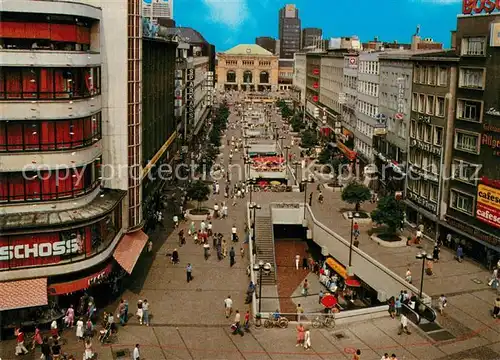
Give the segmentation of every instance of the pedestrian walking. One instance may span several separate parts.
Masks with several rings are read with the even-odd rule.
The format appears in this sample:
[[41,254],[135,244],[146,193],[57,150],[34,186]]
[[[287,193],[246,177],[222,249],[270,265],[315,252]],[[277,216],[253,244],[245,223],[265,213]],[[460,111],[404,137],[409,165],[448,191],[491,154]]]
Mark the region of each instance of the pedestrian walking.
[[396,316],[400,316],[401,312],[402,305],[401,298],[399,295],[395,300],[395,304]]
[[359,349],[357,349],[355,353],[354,355],[353,353],[353,360],[360,360],[361,358],[361,350]]
[[381,360],[390,360],[390,358],[388,354],[389,353],[386,353],[382,356]]
[[438,300],[438,309],[441,315],[443,315],[444,309],[447,305],[447,299],[443,293]]
[[228,297],[224,300],[225,314],[226,318],[230,318],[229,317],[232,313],[233,300],[232,300],[230,295],[228,295]]
[[299,323],[296,328],[297,334],[297,340],[296,347],[300,346],[304,346],[305,333],[305,329],[302,323]]
[[222,250],[222,255],[224,258],[227,257],[227,243],[225,239],[222,240],[222,246],[221,244]]
[[464,257],[462,245],[459,244],[456,251],[456,259],[458,262],[462,262],[463,260],[463,255]]
[[310,330],[311,329],[307,328],[304,335],[304,348],[305,350],[309,350],[311,347],[311,337]]
[[408,268],[406,273],[405,276],[405,280],[410,284],[412,284],[412,274],[409,268]]
[[305,279],[303,284],[302,293],[303,296],[306,297],[308,296],[309,284],[307,279]]
[[178,228],[179,224],[179,219],[177,215],[174,215],[173,218],[174,227],[177,228]]
[[297,317],[297,321],[300,322],[301,320],[301,316],[304,312],[304,310],[301,305],[302,304],[298,304],[296,308]]
[[25,335],[21,328],[17,328],[15,331],[16,341],[15,355],[26,354],[28,353],[28,351],[24,344],[25,339]]
[[309,196],[309,206],[312,206],[312,202],[313,194],[311,191],[311,194]]
[[232,241],[234,242],[238,241],[237,236],[237,229],[235,225],[233,225],[231,230],[232,236]]
[[189,226],[188,235],[193,236],[196,232],[195,228],[195,224],[193,220]]
[[433,251],[433,260],[434,262],[438,262],[439,260],[439,256],[440,250],[438,246],[436,245],[435,244]]
[[58,340],[54,340],[52,347],[51,346],[52,358],[55,360],[59,359],[61,355],[61,345],[60,345]]
[[187,281],[188,283],[193,280],[192,273],[192,266],[189,262],[186,268]]
[[204,232],[206,229],[206,224],[204,220],[202,220],[202,222],[200,224],[200,228],[201,232]]
[[143,313],[143,321],[146,326],[149,326],[150,324],[150,319],[149,321],[150,315],[150,305],[146,298],[145,300],[144,298],[142,305]]
[[209,237],[213,235],[213,225],[211,221],[210,221],[207,226],[207,237]]
[[82,318],[79,318],[76,324],[76,336],[78,340],[78,341],[82,341],[84,337],[84,323]]
[[247,332],[249,332],[250,328],[250,313],[248,309],[245,314],[244,321],[244,330]]
[[232,267],[235,263],[235,254],[234,247],[231,247],[229,254],[230,258],[230,266]]
[[149,254],[152,253],[153,247],[153,243],[150,239],[148,242],[147,249],[147,251]]
[[499,316],[500,310],[500,297],[497,297],[495,301],[494,302],[493,313],[492,311],[493,318],[497,318]]
[[299,270],[300,259],[300,255],[297,254],[295,258],[295,264],[296,270]]
[[136,344],[134,349],[133,352],[133,357],[132,355],[133,360],[140,360],[140,345],[138,344]]
[[41,351],[42,355],[40,359],[43,360],[50,360],[51,350],[50,346],[48,343],[48,339],[49,338],[45,337],[43,338],[43,342],[41,346]]
[[69,305],[71,306],[67,309],[65,316],[65,323],[67,327],[71,327],[72,328],[74,324],[74,317],[75,313],[74,310],[73,305]]
[[140,324],[142,325],[143,319],[143,301],[139,299],[137,303],[137,308],[136,315],[138,319]]
[[245,251],[243,247],[240,247],[240,253],[242,260],[244,257]]
[[244,332],[241,329],[241,316],[238,309],[235,312],[234,325],[233,323],[234,328],[233,335],[240,334],[240,336],[244,336]]
[[85,342],[85,347],[83,360],[92,360],[94,356],[94,354],[92,348],[92,344],[90,339],[87,339]]
[[401,314],[400,321],[400,325],[398,333],[398,335],[400,335],[404,332],[408,335],[412,333],[408,330],[408,321],[407,317],[403,314]]
[[320,290],[318,294],[318,303],[321,304],[322,300],[322,299],[324,296],[324,294],[322,290]]

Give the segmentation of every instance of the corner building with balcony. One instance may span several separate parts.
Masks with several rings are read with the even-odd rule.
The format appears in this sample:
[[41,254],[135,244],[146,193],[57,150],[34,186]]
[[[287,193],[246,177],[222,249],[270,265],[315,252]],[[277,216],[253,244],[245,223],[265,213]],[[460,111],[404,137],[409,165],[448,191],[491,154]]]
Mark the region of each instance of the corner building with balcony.
[[141,0],[129,0],[125,3],[104,1],[36,1],[20,0],[2,2],[0,29],[1,43],[0,52],[0,326],[4,335],[37,312],[40,323],[52,321],[46,305],[57,304],[61,307],[77,305],[84,290],[94,295],[97,307],[103,304],[102,293],[111,294],[113,282],[126,273],[131,273],[148,237],[142,232],[141,181],[141,65]]

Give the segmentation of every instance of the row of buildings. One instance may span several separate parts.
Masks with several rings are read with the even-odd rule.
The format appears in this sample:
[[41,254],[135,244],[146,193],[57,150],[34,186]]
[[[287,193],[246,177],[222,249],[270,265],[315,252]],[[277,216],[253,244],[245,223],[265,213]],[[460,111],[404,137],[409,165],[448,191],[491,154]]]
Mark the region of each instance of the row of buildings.
[[294,62],[293,95],[296,105],[305,110],[305,119],[316,124],[324,136],[335,134],[336,147],[352,164],[356,164],[367,181],[378,193],[400,193],[407,205],[407,222],[413,225],[424,225],[426,235],[433,239],[446,240],[448,234],[452,234],[451,248],[461,242],[467,254],[490,266],[500,255],[500,65],[500,13],[479,14],[480,10],[471,15],[464,6],[464,14],[458,16],[457,30],[452,32],[451,50],[445,50],[429,39],[420,39],[418,28],[410,44],[385,44],[375,40],[363,46],[363,51],[353,48],[351,39],[343,38],[336,50],[320,53],[296,53]]
[[95,284],[102,284],[119,268],[131,273],[148,238],[145,230],[154,220],[165,185],[169,183],[170,166],[190,158],[189,151],[196,151],[209,124],[214,93],[215,49],[198,32],[190,28],[164,28],[142,16],[142,0],[129,0],[125,3],[113,1],[51,1],[49,7],[45,1],[2,1],[0,31],[0,208],[0,328],[9,328],[13,321],[25,318],[29,313],[17,309],[31,309],[58,301],[61,306],[75,303],[74,296]]

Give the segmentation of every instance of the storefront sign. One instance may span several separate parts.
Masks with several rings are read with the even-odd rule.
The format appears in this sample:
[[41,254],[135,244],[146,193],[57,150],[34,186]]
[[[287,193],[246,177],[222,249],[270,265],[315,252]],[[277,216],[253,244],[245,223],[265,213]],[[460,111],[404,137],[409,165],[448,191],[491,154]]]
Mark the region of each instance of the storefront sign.
[[500,136],[496,135],[490,135],[483,133],[481,136],[481,144],[482,146],[486,146],[492,149],[493,151],[493,155],[500,156]]
[[191,68],[186,70],[186,109],[187,125],[194,125],[195,116],[195,112],[194,105],[195,105],[194,92],[195,68]]
[[500,228],[500,189],[496,189],[492,187],[482,184],[478,185],[477,195],[476,218],[479,220],[497,228]]
[[483,126],[484,131],[491,132],[495,132],[500,133],[500,127],[486,123],[484,123]]
[[73,281],[62,283],[53,284],[48,287],[48,294],[52,296],[56,295],[72,293],[78,291],[89,288],[92,285],[101,281],[111,273],[113,265],[110,263],[101,271],[92,275]]
[[337,262],[337,261],[330,257],[325,261],[328,266],[341,277],[345,279],[349,278],[348,277],[347,271],[345,267],[341,264]]
[[491,244],[495,246],[500,246],[500,238],[490,234],[468,224],[458,220],[446,215],[446,223],[451,226],[456,228],[476,238]]
[[356,56],[352,56],[348,57],[348,68],[351,69],[357,69],[358,67],[358,57]]
[[427,152],[440,156],[442,152],[442,148],[434,146],[428,143],[414,139],[412,139],[410,143],[411,148],[412,147],[416,147]]
[[76,238],[71,240],[63,241],[49,242],[43,243],[21,244],[2,246],[0,248],[0,261],[8,261],[12,259],[20,260],[25,259],[55,257],[77,253],[80,251],[81,247],[80,241]]
[[[405,78],[399,78],[397,79],[398,85],[397,108],[398,114],[396,114],[395,118],[399,114],[400,116],[404,113],[405,108],[404,108],[405,88]],[[402,119],[402,116],[399,118]]]
[[425,123],[431,123],[431,117],[427,115],[418,115],[417,118],[417,120]]
[[500,111],[492,107],[493,108],[491,108],[487,111],[485,113],[492,116],[500,116]]
[[352,161],[356,159],[357,155],[358,154],[354,151],[348,148],[346,145],[339,141],[337,141],[337,146],[340,151],[350,160]]
[[417,204],[435,214],[437,210],[437,204],[433,203],[417,194],[410,191],[407,191],[407,195],[408,199],[409,199]]
[[464,15],[479,14],[483,13],[488,14],[492,13],[496,11],[500,11],[500,0],[463,0],[462,8],[462,12]]

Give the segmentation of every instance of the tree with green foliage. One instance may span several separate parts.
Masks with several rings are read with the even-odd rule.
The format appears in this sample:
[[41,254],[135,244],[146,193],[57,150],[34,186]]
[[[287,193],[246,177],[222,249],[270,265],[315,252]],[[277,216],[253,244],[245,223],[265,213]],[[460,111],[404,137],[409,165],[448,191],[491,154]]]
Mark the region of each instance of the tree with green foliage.
[[302,113],[298,112],[300,113],[296,113],[291,117],[290,122],[291,127],[292,125],[292,130],[295,132],[300,132],[305,126],[303,122],[303,120]]
[[317,133],[314,130],[308,129],[304,131],[303,131],[301,135],[301,147],[303,148],[310,149],[316,146],[318,143]]
[[404,220],[405,212],[405,208],[403,203],[401,200],[397,200],[393,194],[388,196],[384,197],[378,201],[377,208],[371,212],[371,217],[374,222],[380,225],[384,225],[388,228],[386,232],[390,235],[395,235],[402,226]]
[[190,183],[187,187],[186,191],[188,199],[192,200],[197,201],[197,210],[201,210],[201,204],[205,201],[207,201],[210,193],[210,189],[207,183],[201,180],[197,180]]
[[321,164],[330,164],[333,153],[333,152],[329,146],[324,146],[322,150],[318,156],[318,162]]
[[371,192],[369,188],[363,184],[353,181],[348,184],[348,185],[344,187],[341,197],[344,202],[351,204],[355,204],[355,211],[359,211],[362,203],[371,199]]
[[294,113],[292,109],[285,103],[283,107],[281,109],[281,114],[283,119],[288,119],[293,116]]
[[221,132],[217,127],[213,127],[209,135],[209,141],[212,145],[216,147],[220,147],[221,145]]

